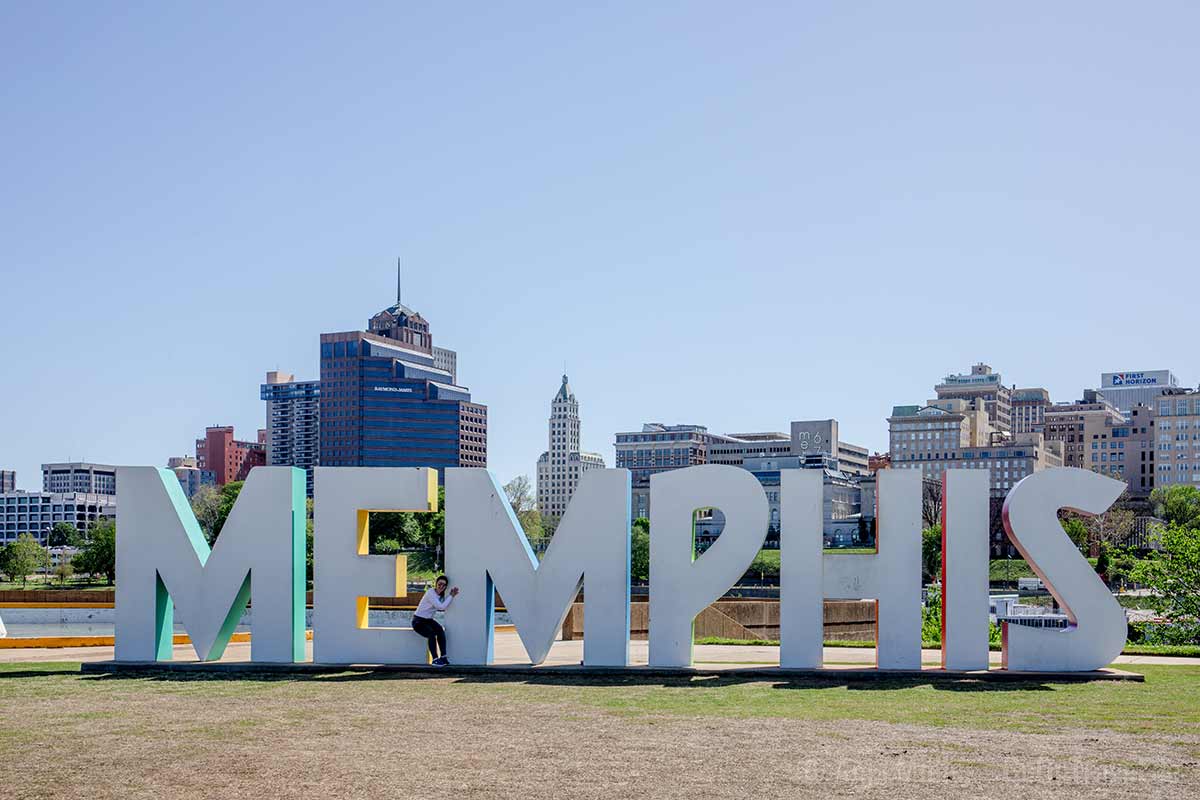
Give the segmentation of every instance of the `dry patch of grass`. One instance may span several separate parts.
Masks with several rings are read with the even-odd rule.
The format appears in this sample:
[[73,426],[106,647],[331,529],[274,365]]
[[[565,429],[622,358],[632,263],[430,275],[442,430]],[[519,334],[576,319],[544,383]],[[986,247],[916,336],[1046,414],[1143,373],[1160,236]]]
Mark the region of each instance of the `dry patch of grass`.
[[[149,677],[79,676],[75,666],[16,665],[0,671],[0,764],[20,766],[0,783],[0,797],[57,798],[225,797],[604,798],[880,797],[890,800],[1006,796],[1138,798],[1193,796],[1200,784],[1194,752],[1200,745],[1200,714],[1194,701],[1162,722],[1148,725],[1137,715],[1165,709],[1177,692],[1200,687],[1196,671],[1151,675],[1146,685],[1096,684],[946,690],[917,682],[859,685],[682,680],[580,682],[547,677],[527,681],[484,677],[416,678],[393,674],[338,673],[289,678],[228,678],[190,674]],[[1134,716],[1132,722],[1115,714],[1118,703]]]

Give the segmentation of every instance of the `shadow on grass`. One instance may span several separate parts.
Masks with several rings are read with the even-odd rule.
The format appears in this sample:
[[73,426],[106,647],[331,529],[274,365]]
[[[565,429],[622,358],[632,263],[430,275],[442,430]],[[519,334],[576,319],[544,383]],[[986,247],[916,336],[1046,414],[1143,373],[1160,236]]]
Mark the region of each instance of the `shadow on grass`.
[[447,678],[460,685],[511,685],[573,687],[618,687],[627,686],[673,688],[716,689],[753,684],[766,684],[774,690],[810,690],[843,687],[855,691],[893,691],[927,686],[939,691],[958,692],[1010,692],[1051,691],[1054,686],[1078,683],[1079,678],[991,680],[968,676],[891,677],[831,670],[829,674],[786,677],[759,674],[679,675],[620,673],[572,673],[551,668],[528,672],[498,671],[493,673],[482,670],[468,672],[410,668],[313,668],[300,671],[147,668],[123,668],[120,672],[83,674],[83,680],[99,682],[152,681],[165,682],[222,682],[247,681],[267,683],[286,682],[330,684],[389,681],[423,681],[428,679]]
[[60,667],[50,669],[10,669],[0,672],[0,682],[7,679],[24,678],[33,678],[42,677],[80,675],[78,668]]

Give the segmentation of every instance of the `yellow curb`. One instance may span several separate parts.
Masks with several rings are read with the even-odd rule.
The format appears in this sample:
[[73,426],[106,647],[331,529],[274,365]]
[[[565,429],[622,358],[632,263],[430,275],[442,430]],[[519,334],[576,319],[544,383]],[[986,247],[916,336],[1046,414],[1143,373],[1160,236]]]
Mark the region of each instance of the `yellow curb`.
[[[0,602],[0,609],[8,608],[15,609],[83,609],[87,608],[106,609],[114,608],[116,604],[109,602],[73,602],[69,603],[51,602]],[[372,610],[413,611],[418,607],[414,605],[398,606],[385,606],[371,605]],[[495,612],[506,612],[505,607],[496,607]],[[307,605],[307,609],[311,610],[313,605]]]
[[[113,647],[115,642],[113,636],[46,636],[48,637],[8,638],[0,638],[0,649],[51,648],[101,647]],[[236,632],[230,638],[231,642],[249,642],[252,638],[250,632]],[[177,634],[172,637],[174,646],[191,644],[190,638],[185,634]],[[306,640],[312,640],[312,630],[306,632]]]
[[72,602],[68,603],[52,602],[0,602],[0,608],[23,609],[42,609],[65,608],[75,609],[88,608],[114,608],[114,603],[108,602]]

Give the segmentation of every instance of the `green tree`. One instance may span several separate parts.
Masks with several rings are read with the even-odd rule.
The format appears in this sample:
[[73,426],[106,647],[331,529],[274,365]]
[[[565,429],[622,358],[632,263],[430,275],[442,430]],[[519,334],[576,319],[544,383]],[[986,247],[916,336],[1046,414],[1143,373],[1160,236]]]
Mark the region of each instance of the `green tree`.
[[1152,493],[1150,499],[1156,515],[1171,524],[1194,529],[1200,528],[1200,488],[1188,485],[1173,485],[1156,488]]
[[778,577],[780,572],[780,551],[776,550],[764,550],[759,551],[749,566],[747,571],[751,573],[758,573],[760,579],[765,581],[768,576]]
[[103,574],[111,586],[115,580],[115,572],[116,552],[115,543],[116,529],[115,524],[110,518],[96,522],[92,527],[88,540],[83,549],[73,557],[72,564],[77,572],[93,574]]
[[388,538],[386,539],[380,539],[376,541],[373,552],[379,555],[393,555],[401,552],[402,548],[399,540]]
[[631,531],[631,580],[641,582],[649,581],[649,520],[643,516],[633,520]]
[[528,539],[533,540],[540,539],[546,536],[542,516],[536,506],[532,484],[528,477],[524,475],[520,475],[508,482],[503,488],[510,505]]
[[1127,489],[1116,502],[1104,513],[1084,518],[1084,523],[1088,531],[1088,546],[1085,555],[1100,557],[1105,549],[1114,546],[1123,546],[1128,540],[1133,531],[1135,516],[1129,505],[1129,497]]
[[437,508],[436,512],[417,513],[411,514],[417,524],[420,545],[426,548],[444,547],[445,529],[445,494],[444,487],[438,487]]
[[1060,523],[1063,529],[1072,541],[1080,551],[1086,553],[1089,539],[1089,532],[1087,527],[1082,518],[1073,514],[1060,519]]
[[192,510],[203,533],[207,542],[211,545],[215,540],[219,529],[220,509],[220,496],[216,487],[209,485],[203,485],[194,494],[191,501]]
[[244,481],[232,481],[221,487],[218,493],[217,517],[212,536],[209,542],[210,546],[215,543],[244,485]]
[[942,554],[942,532],[940,523],[926,528],[922,532],[922,580],[924,584],[930,584],[940,579]]
[[306,570],[307,584],[311,589],[314,571],[313,566],[314,525],[313,520],[313,501],[311,497],[306,500]]
[[232,481],[218,488],[204,485],[194,495],[191,502],[193,512],[208,544],[214,545],[244,485],[244,481]]
[[369,553],[390,554],[399,550],[419,548],[433,550],[444,542],[445,515],[444,509],[444,488],[439,486],[437,512],[372,512],[369,519]]
[[3,553],[3,570],[12,581],[20,580],[23,588],[27,585],[28,575],[48,568],[50,563],[49,553],[28,532],[19,536],[17,540],[6,546]]
[[66,581],[74,575],[74,569],[71,562],[63,560],[54,569],[54,575],[59,579],[60,585],[65,585]]
[[942,636],[941,623],[942,616],[941,589],[933,588],[927,592],[927,598],[922,614],[922,642],[926,644],[940,644]]
[[1156,529],[1152,535],[1161,549],[1134,564],[1130,572],[1132,579],[1149,587],[1153,592],[1150,599],[1153,609],[1171,623],[1172,638],[1181,642],[1200,641],[1200,527],[1187,527],[1174,522]]
[[85,543],[85,538],[78,530],[75,526],[67,522],[60,522],[55,523],[48,537],[48,543],[50,547],[80,547]]

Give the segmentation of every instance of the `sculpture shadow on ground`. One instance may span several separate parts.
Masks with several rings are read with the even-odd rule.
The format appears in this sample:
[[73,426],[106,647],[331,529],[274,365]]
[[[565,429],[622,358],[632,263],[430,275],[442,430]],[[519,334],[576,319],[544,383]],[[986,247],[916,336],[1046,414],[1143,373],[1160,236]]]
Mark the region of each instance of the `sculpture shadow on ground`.
[[[752,684],[768,684],[772,689],[794,691],[814,690],[841,687],[854,691],[893,691],[927,686],[937,691],[978,693],[1051,691],[1057,686],[1069,685],[1096,679],[1085,675],[1054,677],[993,677],[936,673],[928,676],[897,676],[860,671],[830,670],[828,674],[770,675],[761,669],[745,675],[736,672],[666,675],[647,670],[646,675],[631,671],[572,672],[562,668],[529,669],[525,672],[507,671],[492,672],[484,668],[469,671],[413,668],[402,670],[381,667],[311,668],[305,670],[168,668],[130,666],[115,672],[83,673],[83,680],[101,682],[155,681],[184,683],[245,681],[332,684],[390,681],[450,680],[457,684],[500,685],[504,684],[555,687],[615,687],[628,686],[688,689],[716,689]],[[27,672],[30,677],[64,672]]]

